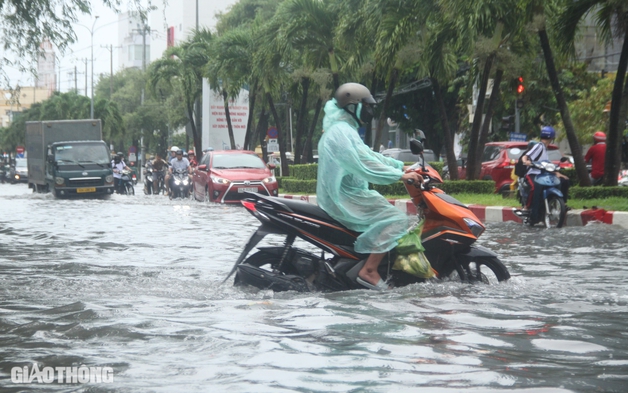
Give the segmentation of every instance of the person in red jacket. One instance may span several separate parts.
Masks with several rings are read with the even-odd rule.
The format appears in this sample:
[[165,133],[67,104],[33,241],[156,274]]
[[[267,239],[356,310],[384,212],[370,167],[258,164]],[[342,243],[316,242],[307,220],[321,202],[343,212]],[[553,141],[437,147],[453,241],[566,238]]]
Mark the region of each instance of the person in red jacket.
[[585,162],[591,161],[591,171],[589,176],[593,185],[601,184],[604,176],[604,171],[606,147],[605,140],[606,142],[606,136],[604,132],[599,131],[594,133],[593,137],[594,141],[594,145],[590,147],[585,156]]

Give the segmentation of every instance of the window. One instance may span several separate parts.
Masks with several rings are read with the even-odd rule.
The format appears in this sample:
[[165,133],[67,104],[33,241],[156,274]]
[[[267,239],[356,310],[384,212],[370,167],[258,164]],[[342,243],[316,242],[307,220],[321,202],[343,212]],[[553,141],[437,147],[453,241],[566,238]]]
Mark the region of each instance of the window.
[[502,149],[498,146],[490,146],[486,145],[482,157],[482,162],[492,161],[498,158],[499,155]]

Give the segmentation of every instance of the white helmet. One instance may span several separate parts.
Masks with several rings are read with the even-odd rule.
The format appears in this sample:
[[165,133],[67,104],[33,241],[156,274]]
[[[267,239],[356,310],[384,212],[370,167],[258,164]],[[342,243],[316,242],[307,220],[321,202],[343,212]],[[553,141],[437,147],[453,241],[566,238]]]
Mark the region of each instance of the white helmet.
[[171,152],[175,152],[175,153],[180,149],[176,146],[172,146],[170,150]]

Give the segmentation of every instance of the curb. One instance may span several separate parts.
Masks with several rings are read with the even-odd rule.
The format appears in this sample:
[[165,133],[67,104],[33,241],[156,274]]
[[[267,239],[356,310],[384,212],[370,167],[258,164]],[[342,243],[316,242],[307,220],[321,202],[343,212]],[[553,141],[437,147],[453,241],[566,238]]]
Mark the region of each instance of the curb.
[[[599,222],[619,226],[628,230],[628,212],[610,211],[603,209],[595,209],[579,210],[575,209],[567,212],[566,226],[584,226],[591,222]],[[473,205],[468,205],[469,209],[484,223],[489,222],[515,222],[520,223],[523,221],[519,217],[514,214],[512,207]],[[414,215],[417,213],[416,208],[410,199],[390,199],[389,202],[402,211],[409,215]],[[278,194],[281,198],[302,200],[312,204],[317,204],[315,195],[298,195]]]

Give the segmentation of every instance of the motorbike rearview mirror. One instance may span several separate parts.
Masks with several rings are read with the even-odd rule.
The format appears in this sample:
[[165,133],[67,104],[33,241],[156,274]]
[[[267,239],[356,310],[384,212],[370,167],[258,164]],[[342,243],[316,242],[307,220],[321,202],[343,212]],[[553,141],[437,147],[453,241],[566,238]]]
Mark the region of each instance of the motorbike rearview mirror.
[[418,140],[416,139],[411,139],[410,142],[410,148],[412,153],[415,154],[421,154],[424,150],[423,144]]
[[205,171],[207,170],[207,166],[204,164],[200,165],[197,168],[198,170]]
[[560,162],[566,162],[570,160],[566,157],[561,157]]

